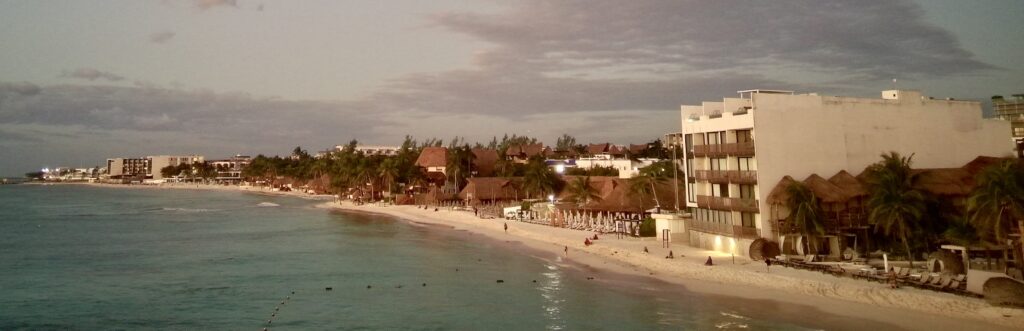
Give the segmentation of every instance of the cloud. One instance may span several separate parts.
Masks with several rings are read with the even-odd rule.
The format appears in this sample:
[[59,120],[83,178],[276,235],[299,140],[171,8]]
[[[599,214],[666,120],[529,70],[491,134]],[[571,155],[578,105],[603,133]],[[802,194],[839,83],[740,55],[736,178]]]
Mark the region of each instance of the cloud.
[[410,75],[390,81],[372,96],[369,103],[386,111],[420,110],[438,113],[478,113],[510,117],[549,112],[577,112],[584,117],[597,111],[665,110],[665,119],[675,115],[679,105],[717,98],[750,88],[778,88],[846,93],[893,77],[933,79],[993,69],[960,46],[954,35],[925,21],[922,9],[911,1],[868,1],[852,3],[837,0],[813,2],[779,1],[752,3],[733,1],[627,1],[607,0],[547,1],[517,1],[500,11],[487,13],[443,12],[428,16],[431,26],[470,36],[492,46],[478,53],[471,69]]
[[176,33],[171,31],[162,31],[154,33],[149,36],[149,40],[154,43],[164,43],[170,40],[175,37]]
[[124,77],[108,72],[101,71],[93,68],[81,68],[71,71],[64,70],[60,76],[60,77],[69,78],[83,79],[91,81],[96,81],[97,79],[101,79],[113,82],[119,81],[124,79]]
[[194,0],[195,6],[201,10],[205,10],[217,7],[227,7],[238,8],[237,0]]

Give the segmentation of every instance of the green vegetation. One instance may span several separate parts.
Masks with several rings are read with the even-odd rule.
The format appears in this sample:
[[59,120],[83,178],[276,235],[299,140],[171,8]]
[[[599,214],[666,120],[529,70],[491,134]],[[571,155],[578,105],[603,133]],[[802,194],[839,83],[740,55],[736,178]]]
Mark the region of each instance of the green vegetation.
[[641,223],[639,227],[639,237],[653,237],[657,235],[656,224],[655,220],[649,217],[644,219]]
[[913,187],[914,176],[911,171],[912,155],[905,158],[894,152],[883,155],[883,160],[873,165],[868,168],[868,188],[870,195],[868,206],[870,210],[869,217],[869,222],[875,225],[875,233],[879,232],[891,238],[902,242],[909,258],[909,263],[913,266],[913,252],[908,241],[921,227],[922,218],[925,214],[927,205],[924,194]]
[[596,166],[590,169],[576,168],[570,168],[566,169],[565,174],[572,176],[618,176],[618,170],[613,167],[609,166],[605,167],[601,166]]
[[825,219],[818,200],[814,193],[804,184],[800,182],[793,182],[785,188],[788,195],[786,203],[790,213],[786,220],[788,223],[793,224],[797,231],[807,238],[804,242],[804,252],[817,252],[816,238],[825,235],[825,229],[824,225]]

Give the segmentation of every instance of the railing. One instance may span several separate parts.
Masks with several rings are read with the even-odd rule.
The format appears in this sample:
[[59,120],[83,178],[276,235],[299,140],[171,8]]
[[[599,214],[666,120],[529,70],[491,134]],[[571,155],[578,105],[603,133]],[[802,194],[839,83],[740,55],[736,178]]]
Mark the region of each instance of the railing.
[[696,195],[698,207],[719,210],[729,210],[726,203],[726,198],[720,197],[710,196]]
[[729,181],[730,182],[738,184],[753,184],[757,183],[757,171],[752,171],[729,170],[726,175]]
[[732,198],[727,198],[726,203],[730,210],[744,212],[759,212],[758,200],[754,199]]
[[701,145],[693,145],[693,154],[698,157],[713,157],[726,156],[722,144],[705,144]]
[[754,156],[755,153],[754,144],[751,140],[747,142],[719,144],[713,144],[693,145],[693,155],[700,157],[742,156],[743,157],[750,156]]
[[737,198],[696,195],[698,207],[719,210],[731,211],[750,212],[759,212],[759,207],[758,200]]
[[722,223],[701,221],[690,219],[686,219],[686,229],[708,233],[717,234],[741,238],[748,238],[753,239],[760,238],[760,230],[756,228],[747,227],[736,225]]
[[695,170],[694,172],[696,180],[702,181],[706,181],[714,183],[727,183],[729,179],[726,171],[716,170]]

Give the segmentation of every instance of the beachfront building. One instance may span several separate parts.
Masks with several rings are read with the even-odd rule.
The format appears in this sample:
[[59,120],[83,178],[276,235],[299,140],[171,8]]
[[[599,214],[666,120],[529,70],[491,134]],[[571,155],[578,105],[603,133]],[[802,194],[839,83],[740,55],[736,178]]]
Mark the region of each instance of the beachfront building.
[[924,168],[948,168],[959,167],[980,155],[1004,156],[1012,151],[1012,144],[1005,134],[1010,129],[1007,122],[982,118],[980,103],[976,101],[940,100],[924,97],[919,91],[891,90],[882,92],[882,98],[835,97],[776,90],[739,90],[739,97],[695,106],[681,106],[686,182],[686,204],[693,217],[686,225],[690,245],[746,255],[749,245],[758,238],[782,239],[774,227],[773,214],[779,212],[763,201],[784,176],[805,178],[813,174],[834,174],[847,169],[862,169],[879,160],[879,154],[891,151],[914,156],[914,165]]
[[151,168],[150,158],[112,158],[107,160],[108,177],[112,179],[128,179],[126,178],[144,179],[150,174]]
[[158,156],[148,156],[147,158],[150,162],[149,172],[147,173],[148,177],[154,180],[164,179],[160,169],[170,166],[178,166],[182,164],[204,163],[204,157],[200,155],[160,155]]
[[218,182],[237,183],[241,182],[241,173],[251,162],[252,158],[250,156],[242,155],[236,155],[226,159],[208,161],[217,173],[215,178]]

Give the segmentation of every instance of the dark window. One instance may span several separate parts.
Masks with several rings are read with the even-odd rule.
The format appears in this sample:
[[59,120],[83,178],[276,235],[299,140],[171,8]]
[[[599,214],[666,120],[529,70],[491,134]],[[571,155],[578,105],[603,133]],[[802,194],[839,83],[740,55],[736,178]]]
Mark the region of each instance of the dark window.
[[756,227],[755,222],[755,218],[753,213],[747,213],[743,212],[745,213],[741,213],[742,225],[743,227],[747,227],[752,228]]

